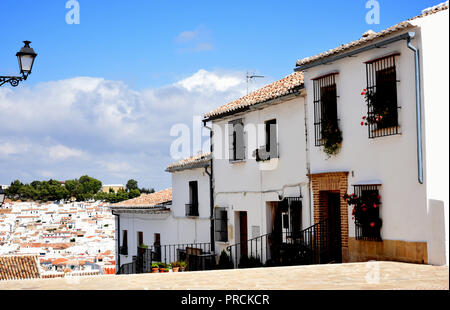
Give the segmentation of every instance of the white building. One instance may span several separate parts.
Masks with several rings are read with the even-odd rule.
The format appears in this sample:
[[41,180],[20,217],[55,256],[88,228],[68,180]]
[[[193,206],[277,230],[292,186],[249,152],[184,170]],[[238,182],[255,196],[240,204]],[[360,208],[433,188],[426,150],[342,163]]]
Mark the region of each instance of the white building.
[[192,157],[169,165],[165,171],[172,172],[172,182],[173,188],[150,194],[144,194],[139,197],[115,204],[110,207],[116,217],[116,247],[118,271],[122,265],[132,263],[134,259],[139,259],[143,254],[138,254],[138,246],[148,247],[156,255],[153,259],[159,261],[173,262],[180,258],[178,254],[179,250],[191,246],[199,247],[205,252],[210,252],[210,191],[208,171],[210,160],[210,154],[205,154]]
[[[218,108],[206,114],[204,121],[212,123],[213,137],[213,162],[216,245],[218,253],[232,244],[241,243],[232,249],[232,255],[239,258],[247,249],[254,256],[264,260],[270,256],[266,248],[267,234],[272,234],[272,242],[281,243],[289,229],[299,231],[312,225],[309,197],[309,189],[305,133],[305,111],[304,107],[305,95],[303,88],[303,73],[294,73],[248,95]],[[246,241],[254,239],[254,243]]]
[[[398,260],[417,263],[448,264],[448,145],[448,60],[449,54],[448,35],[449,23],[448,8],[447,4],[425,12],[421,15],[377,33],[368,32],[360,39],[324,53],[298,61],[296,71],[304,72],[307,97],[308,123],[309,161],[315,222],[327,217],[339,227],[343,261],[380,260]],[[352,216],[352,208],[347,205],[343,197],[346,192],[365,195],[374,190],[381,196],[381,205],[377,206],[377,218],[367,223],[376,226],[356,229]],[[341,132],[342,138],[338,153],[328,158],[324,151],[322,134],[324,126],[332,119]],[[365,100],[363,93],[372,94],[369,105]],[[335,198],[335,193],[340,193],[340,199]],[[333,218],[332,212],[341,215]],[[380,234],[376,239],[377,229]],[[417,54],[417,70],[415,58]]]
[[[448,4],[426,11],[421,15],[377,33],[367,32],[362,38],[324,53],[297,61],[296,73],[206,114],[203,122],[212,122],[213,148],[214,202],[216,212],[217,252],[231,245],[231,254],[238,258],[245,252],[264,259],[285,254],[304,257],[306,251],[320,251],[312,262],[343,262],[375,260],[393,260],[419,263],[448,264],[448,134]],[[345,198],[346,193],[355,193],[360,199],[355,215]],[[249,247],[258,242],[268,250],[257,253]],[[305,247],[290,252],[294,243]],[[269,160],[257,160],[268,155]]]

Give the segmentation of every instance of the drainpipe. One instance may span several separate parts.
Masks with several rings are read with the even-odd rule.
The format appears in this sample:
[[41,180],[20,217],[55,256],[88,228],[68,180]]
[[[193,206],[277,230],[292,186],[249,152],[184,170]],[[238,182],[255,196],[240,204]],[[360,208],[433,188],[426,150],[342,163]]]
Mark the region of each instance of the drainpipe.
[[214,197],[213,176],[213,158],[212,154],[213,150],[213,131],[211,127],[206,126],[206,121],[203,122],[204,127],[210,130],[210,146],[211,156],[210,171],[209,173],[206,166],[205,169],[206,175],[207,173],[209,177],[210,193],[210,249],[213,254],[215,251],[215,242],[214,215]]
[[411,38],[415,37],[415,32],[409,32],[409,36],[407,39],[407,44],[408,48],[414,52],[415,70],[415,79],[416,101],[416,116],[417,138],[417,149],[418,171],[418,180],[420,184],[423,184],[423,169],[422,146],[422,130],[421,117],[422,119],[421,112],[421,99],[420,76],[419,51],[420,50],[411,45]]
[[305,147],[306,161],[306,165],[308,177],[308,190],[309,222],[310,226],[314,225],[313,224],[313,216],[312,207],[311,186],[312,186],[310,177],[309,176],[311,172],[310,163],[309,143],[308,134],[308,115],[307,96],[303,97],[304,102],[304,106],[305,138]]
[[115,214],[113,210],[112,213],[112,215],[117,216],[117,232],[118,230],[117,237],[118,235],[117,240],[118,244],[117,249],[117,254],[116,252],[117,258],[117,263],[119,264],[116,264],[116,274],[118,274],[120,269],[120,216],[119,214]]

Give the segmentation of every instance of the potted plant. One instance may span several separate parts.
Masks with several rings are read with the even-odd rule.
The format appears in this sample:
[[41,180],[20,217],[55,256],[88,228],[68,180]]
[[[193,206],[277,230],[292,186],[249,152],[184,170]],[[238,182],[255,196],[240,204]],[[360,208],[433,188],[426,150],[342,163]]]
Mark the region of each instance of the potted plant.
[[152,273],[158,273],[159,271],[159,263],[155,262],[153,263],[152,264]]
[[230,257],[225,250],[222,250],[222,251],[219,257],[219,261],[217,267],[219,269],[233,269],[234,267],[233,263],[230,258]]
[[354,194],[349,195],[347,194],[343,195],[344,200],[349,204],[347,205],[353,206],[352,214],[352,218],[355,222],[361,229],[362,235],[363,237],[367,237],[381,241],[380,230],[382,223],[381,219],[379,217],[379,210],[381,202],[381,197],[378,193],[374,192],[370,194],[360,197]]
[[181,261],[180,264],[180,269],[183,273],[186,269],[187,265],[185,261]]
[[361,126],[377,125],[374,128],[378,129],[390,127],[397,126],[396,112],[394,112],[392,107],[395,106],[383,93],[378,93],[373,90],[364,89],[361,94],[364,97],[370,111],[368,114],[363,116],[362,119]]
[[250,266],[250,262],[249,258],[247,254],[243,254],[242,256],[241,254],[241,257],[239,261],[238,268],[249,268]]
[[254,268],[263,267],[263,265],[260,260],[259,257],[255,257],[252,255],[249,259],[249,266],[250,268]]
[[176,262],[172,262],[171,264],[173,273],[174,272],[179,272],[180,267],[180,263],[178,261]]
[[161,262],[159,264],[158,262],[159,270],[160,273],[164,273],[167,265],[165,263]]
[[322,133],[323,149],[329,158],[339,153],[341,142],[342,144],[342,133],[340,129],[336,120],[326,119],[328,118],[324,117],[322,127]]

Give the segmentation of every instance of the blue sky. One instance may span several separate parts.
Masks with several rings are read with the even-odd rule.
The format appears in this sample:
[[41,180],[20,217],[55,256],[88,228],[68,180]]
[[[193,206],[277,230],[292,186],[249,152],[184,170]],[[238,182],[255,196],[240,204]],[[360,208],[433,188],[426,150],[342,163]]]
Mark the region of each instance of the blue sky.
[[240,95],[245,91],[245,71],[249,70],[267,76],[252,88],[281,78],[292,72],[296,59],[313,55],[358,38],[368,29],[378,31],[419,14],[421,10],[442,2],[433,0],[379,0],[381,12],[379,25],[367,25],[365,0],[333,1],[161,1],[139,0],[128,1],[80,0],[80,25],[66,24],[66,0],[0,1],[0,18],[5,28],[0,37],[0,75],[12,75],[17,73],[16,53],[24,40],[30,40],[38,55],[32,75],[16,89],[4,85],[0,90],[0,107],[8,121],[0,123],[0,184],[7,184],[18,178],[26,182],[52,177],[58,179],[74,178],[86,173],[99,178],[105,183],[124,183],[133,176],[142,185],[160,189],[170,186],[170,176],[164,172],[164,166],[173,160],[169,157],[170,137],[169,132],[172,124],[183,122],[192,123],[192,115],[199,115]]

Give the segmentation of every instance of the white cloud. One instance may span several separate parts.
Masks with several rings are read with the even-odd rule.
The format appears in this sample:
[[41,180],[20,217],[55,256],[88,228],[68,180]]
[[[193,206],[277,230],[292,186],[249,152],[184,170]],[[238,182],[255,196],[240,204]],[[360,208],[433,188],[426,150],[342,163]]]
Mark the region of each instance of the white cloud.
[[42,178],[42,171],[60,180],[78,177],[86,173],[107,183],[124,183],[130,178],[137,179],[141,186],[161,188],[170,186],[170,175],[164,171],[166,165],[172,161],[169,155],[170,145],[175,138],[170,136],[170,128],[177,123],[183,123],[192,128],[193,115],[201,115],[246,93],[245,72],[217,71],[200,70],[194,74],[167,86],[136,91],[119,81],[113,81],[90,77],[78,77],[70,79],[39,84],[30,88],[25,85],[17,88],[4,87],[0,89],[0,108],[2,112],[0,150],[0,183],[8,183],[18,178],[25,182]]
[[199,26],[193,30],[187,30],[180,33],[175,39],[176,43],[181,47],[177,50],[182,53],[187,52],[200,52],[213,50],[214,48],[212,41],[211,31],[207,28],[203,26]]
[[10,142],[0,142],[0,157],[5,157],[7,156],[19,154],[27,151],[29,147],[29,145],[25,144],[21,144]]
[[79,150],[70,148],[63,145],[56,145],[49,148],[49,158],[52,160],[64,160],[75,157],[82,157],[84,156],[84,152]]

